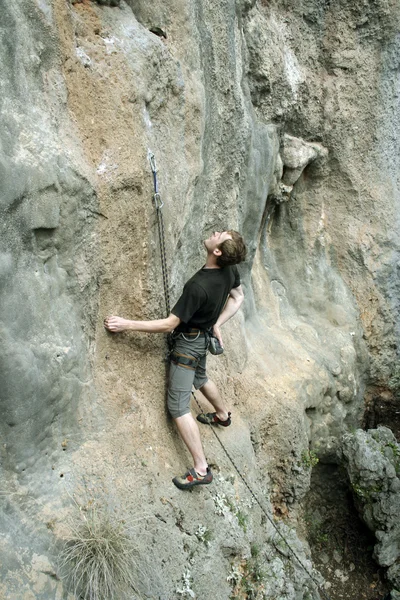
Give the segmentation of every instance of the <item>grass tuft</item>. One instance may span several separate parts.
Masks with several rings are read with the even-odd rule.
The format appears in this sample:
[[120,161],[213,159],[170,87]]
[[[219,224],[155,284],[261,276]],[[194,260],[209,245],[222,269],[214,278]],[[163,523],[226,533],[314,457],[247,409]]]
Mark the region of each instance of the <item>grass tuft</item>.
[[134,589],[134,581],[136,548],[126,529],[124,522],[104,510],[92,507],[86,511],[80,510],[79,515],[71,525],[70,532],[65,541],[64,546],[59,556],[59,564],[61,576],[66,579],[75,596],[87,600],[109,600],[113,598],[122,598],[130,590]]

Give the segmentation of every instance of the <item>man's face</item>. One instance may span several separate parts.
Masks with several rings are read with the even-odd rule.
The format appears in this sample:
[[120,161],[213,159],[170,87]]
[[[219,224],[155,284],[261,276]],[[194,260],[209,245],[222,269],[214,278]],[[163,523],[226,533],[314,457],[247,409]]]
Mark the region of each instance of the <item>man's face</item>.
[[228,239],[232,239],[231,234],[227,231],[221,232],[215,231],[209,238],[204,241],[204,244],[208,252],[214,252],[214,250],[218,248],[219,245]]

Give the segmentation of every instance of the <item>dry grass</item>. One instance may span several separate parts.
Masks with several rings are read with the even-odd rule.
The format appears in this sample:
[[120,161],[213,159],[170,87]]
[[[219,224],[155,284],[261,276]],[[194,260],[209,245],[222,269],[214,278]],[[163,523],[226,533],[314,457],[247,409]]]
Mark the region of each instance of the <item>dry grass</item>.
[[130,591],[134,589],[134,577],[137,570],[135,562],[136,550],[133,542],[126,529],[124,522],[106,511],[92,507],[85,511],[81,509],[70,526],[70,533],[59,556],[59,565],[61,576],[66,579],[71,590],[77,598],[84,600],[109,600],[115,598],[121,599]]

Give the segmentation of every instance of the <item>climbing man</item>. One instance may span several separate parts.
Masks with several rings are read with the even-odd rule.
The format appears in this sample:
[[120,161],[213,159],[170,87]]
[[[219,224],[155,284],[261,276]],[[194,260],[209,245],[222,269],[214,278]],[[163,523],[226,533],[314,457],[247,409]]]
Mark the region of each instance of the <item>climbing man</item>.
[[239,233],[231,231],[215,232],[204,242],[207,253],[206,263],[185,285],[182,294],[167,318],[158,320],[144,321],[133,321],[114,316],[105,317],[104,325],[110,332],[137,331],[151,333],[166,333],[173,332],[174,346],[171,356],[168,391],[168,408],[176,424],[182,438],[193,458],[195,466],[182,476],[174,477],[173,482],[179,489],[189,489],[197,485],[212,483],[213,475],[207,463],[201,441],[199,429],[190,411],[190,402],[192,386],[200,390],[214,408],[216,412],[199,414],[196,419],[201,423],[228,427],[231,423],[231,414],[227,409],[216,386],[206,375],[206,356],[212,333],[223,347],[220,327],[237,312],[241,305],[244,297],[236,264],[242,262],[246,256],[246,247],[243,239]]

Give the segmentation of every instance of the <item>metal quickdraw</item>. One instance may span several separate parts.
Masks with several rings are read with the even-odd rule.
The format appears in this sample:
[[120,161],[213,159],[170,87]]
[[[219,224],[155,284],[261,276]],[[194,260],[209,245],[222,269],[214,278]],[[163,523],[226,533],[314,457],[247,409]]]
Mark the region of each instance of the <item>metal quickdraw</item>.
[[[162,209],[164,205],[158,190],[157,169],[154,153],[149,148],[148,153],[148,157],[153,177],[154,192],[153,197],[154,204],[156,209],[159,238],[162,271],[164,294],[166,310],[166,317],[168,317],[171,311],[170,308],[169,280],[168,275],[165,238],[165,232]],[[173,346],[173,339],[170,333],[167,336],[167,341],[168,351],[166,357],[167,361]]]
[[153,198],[156,210],[160,245],[160,249],[162,268],[163,283],[167,317],[170,315],[170,305],[169,284],[166,253],[165,236],[165,232],[162,209],[164,205],[158,190],[157,171],[155,156],[151,150],[148,150],[148,157],[153,177],[154,191]]

